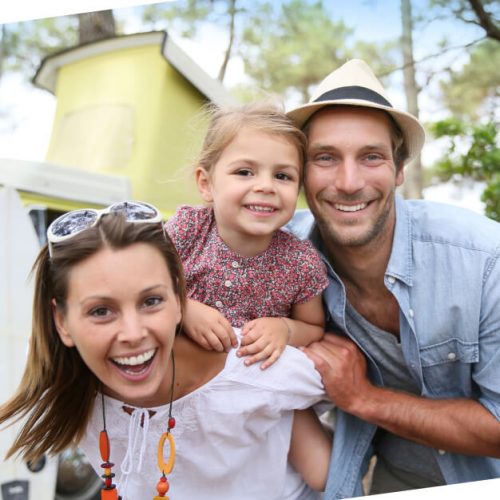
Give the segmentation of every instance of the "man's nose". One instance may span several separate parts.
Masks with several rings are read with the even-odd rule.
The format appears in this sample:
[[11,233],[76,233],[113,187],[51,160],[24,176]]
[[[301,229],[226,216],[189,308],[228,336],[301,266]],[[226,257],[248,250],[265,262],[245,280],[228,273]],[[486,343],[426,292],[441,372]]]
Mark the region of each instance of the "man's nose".
[[354,159],[346,158],[342,162],[335,171],[335,178],[334,183],[337,190],[340,191],[351,194],[359,191],[365,186],[365,182],[361,168]]

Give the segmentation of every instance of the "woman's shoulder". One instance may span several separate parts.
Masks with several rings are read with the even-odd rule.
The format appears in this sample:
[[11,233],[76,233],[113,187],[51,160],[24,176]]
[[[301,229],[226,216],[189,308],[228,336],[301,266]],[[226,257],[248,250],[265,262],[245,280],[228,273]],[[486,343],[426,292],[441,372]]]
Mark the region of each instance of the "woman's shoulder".
[[261,363],[256,363],[249,366],[245,366],[244,359],[236,355],[236,349],[232,349],[228,354],[224,371],[225,378],[239,383],[246,387],[253,387],[261,391],[269,391],[275,394],[279,393],[293,395],[300,397],[304,395],[321,395],[324,391],[320,375],[315,368],[313,363],[301,350],[287,345],[279,359],[271,366],[264,370],[261,369]]

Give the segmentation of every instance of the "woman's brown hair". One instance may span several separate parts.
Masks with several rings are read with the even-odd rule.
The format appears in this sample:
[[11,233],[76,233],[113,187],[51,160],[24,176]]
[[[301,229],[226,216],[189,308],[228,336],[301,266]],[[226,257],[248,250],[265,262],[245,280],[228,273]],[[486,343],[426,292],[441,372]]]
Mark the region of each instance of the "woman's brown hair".
[[46,245],[41,251],[34,264],[35,284],[32,333],[27,363],[21,382],[14,396],[0,407],[0,424],[10,420],[24,419],[21,429],[13,444],[8,451],[6,458],[18,452],[27,460],[35,460],[45,453],[57,454],[69,446],[78,443],[84,433],[100,383],[83,361],[76,348],[65,348],[59,337],[53,319],[52,304],[53,298],[64,311],[68,290],[68,279],[71,269],[77,264],[107,246],[112,249],[121,249],[138,242],[149,244],[157,248],[163,255],[172,280],[174,290],[180,300],[182,311],[185,304],[185,286],[181,263],[173,244],[160,223],[127,223],[121,214],[110,214],[102,217],[97,225],[53,246],[51,258]]

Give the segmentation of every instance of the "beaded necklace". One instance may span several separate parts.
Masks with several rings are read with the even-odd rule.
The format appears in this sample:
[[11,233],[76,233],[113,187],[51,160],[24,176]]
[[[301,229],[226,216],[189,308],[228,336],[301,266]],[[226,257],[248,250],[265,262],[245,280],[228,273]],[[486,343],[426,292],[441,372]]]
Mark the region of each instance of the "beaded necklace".
[[[175,460],[175,445],[173,437],[170,431],[175,427],[176,420],[172,415],[172,406],[175,383],[175,362],[174,353],[172,349],[171,353],[172,367],[172,376],[167,431],[162,434],[158,444],[157,461],[161,476],[156,486],[158,495],[154,496],[152,500],[170,500],[166,494],[170,488],[166,475],[171,473]],[[102,461],[101,467],[105,471],[101,477],[105,480],[101,490],[101,500],[121,500],[122,497],[118,495],[117,487],[112,481],[115,475],[111,470],[114,464],[110,462],[110,444],[107,432],[106,424],[104,394],[101,388],[102,411],[103,417],[103,429],[100,433],[99,438],[99,448]],[[170,453],[167,463],[165,463],[163,451],[166,439],[168,440]]]

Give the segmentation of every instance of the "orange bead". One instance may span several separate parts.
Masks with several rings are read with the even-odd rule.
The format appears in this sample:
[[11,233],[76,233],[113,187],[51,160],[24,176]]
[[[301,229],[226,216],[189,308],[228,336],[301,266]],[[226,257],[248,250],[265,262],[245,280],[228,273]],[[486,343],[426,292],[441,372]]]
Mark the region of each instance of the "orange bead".
[[164,481],[160,480],[157,484],[156,488],[158,492],[162,497],[167,493],[169,489],[169,485],[167,481]]
[[109,440],[107,434],[108,433],[104,430],[100,432],[99,439],[99,448],[102,460],[106,462],[110,461],[109,460],[110,454],[110,449]]
[[112,488],[114,489],[102,489],[101,492],[101,500],[118,500],[118,493],[116,488]]

